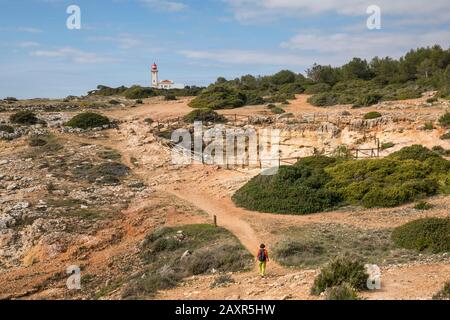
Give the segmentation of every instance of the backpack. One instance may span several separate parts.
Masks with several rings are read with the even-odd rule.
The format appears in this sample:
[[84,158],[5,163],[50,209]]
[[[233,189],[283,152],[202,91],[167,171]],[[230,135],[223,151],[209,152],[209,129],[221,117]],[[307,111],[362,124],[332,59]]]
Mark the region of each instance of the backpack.
[[265,262],[266,260],[265,249],[260,249],[258,253],[258,260],[261,262]]

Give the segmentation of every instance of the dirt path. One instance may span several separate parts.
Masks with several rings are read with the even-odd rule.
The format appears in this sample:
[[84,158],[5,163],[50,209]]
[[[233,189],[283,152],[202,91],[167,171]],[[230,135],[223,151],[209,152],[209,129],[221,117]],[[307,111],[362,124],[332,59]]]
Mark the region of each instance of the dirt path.
[[[275,226],[280,227],[298,226],[310,223],[341,223],[363,228],[389,228],[426,215],[427,213],[409,213],[408,206],[393,209],[349,210],[341,210],[305,216],[292,216],[256,213],[235,206],[228,195],[224,195],[225,188],[213,188],[214,183],[239,176],[235,171],[218,171],[211,173],[204,179],[204,174],[210,172],[207,166],[203,167],[190,166],[177,171],[166,168],[157,169],[169,178],[157,182],[155,188],[168,193],[208,213],[210,221],[216,215],[219,225],[232,232],[251,253],[255,252],[261,242],[266,243],[270,249],[277,239],[269,233]],[[315,275],[315,270],[293,270],[285,268],[273,261],[269,266],[269,276],[263,283],[264,290],[258,293],[254,293],[254,272],[237,275],[238,283],[230,288],[222,288],[210,291],[211,276],[197,277],[194,282],[188,282],[184,287],[162,292],[159,298],[170,299],[223,299],[230,296],[246,299],[272,298],[281,299],[287,296],[294,299],[312,299],[308,292]],[[370,299],[429,299],[442,285],[448,276],[450,266],[439,264],[398,267],[383,270],[383,290],[363,294]],[[126,111],[115,111],[112,116],[141,121],[147,117],[158,119],[181,116],[190,111],[186,101],[174,105],[162,104],[146,105]],[[86,143],[94,143],[118,150],[122,155],[122,161],[132,168],[131,158],[143,159],[142,149],[128,145],[125,129],[120,132],[111,131],[108,140],[96,140],[84,139]],[[324,111],[306,103],[307,96],[302,95],[288,107],[287,111],[298,113]],[[142,165],[133,169],[134,173],[150,185],[154,182],[155,175],[162,173]],[[256,111],[264,111],[260,106],[237,109],[237,114],[250,114]],[[443,209],[435,212],[435,216],[447,216],[446,207],[442,205]],[[438,198],[432,201],[439,205],[449,198]],[[170,181],[170,174],[177,176],[177,180]],[[191,292],[200,292],[193,296]]]

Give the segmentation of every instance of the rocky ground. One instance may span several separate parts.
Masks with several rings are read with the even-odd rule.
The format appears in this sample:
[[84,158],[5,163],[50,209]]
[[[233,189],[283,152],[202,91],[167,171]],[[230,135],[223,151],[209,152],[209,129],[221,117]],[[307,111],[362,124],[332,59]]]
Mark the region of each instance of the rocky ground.
[[[28,104],[47,125],[16,127],[16,134],[0,141],[0,298],[53,299],[104,299],[119,298],[127,281],[142,272],[141,243],[148,233],[162,226],[182,226],[186,224],[211,222],[215,215],[220,225],[232,232],[251,253],[262,241],[271,248],[284,237],[277,230],[316,224],[328,225],[332,223],[352,226],[359,229],[388,229],[419,217],[430,216],[449,216],[449,197],[440,196],[429,200],[436,206],[430,211],[417,211],[410,205],[392,209],[377,209],[345,208],[337,211],[305,216],[282,216],[251,212],[235,207],[230,198],[233,192],[258,173],[258,169],[237,167],[232,170],[197,164],[175,167],[171,162],[171,150],[157,139],[161,132],[182,126],[178,118],[190,111],[186,99],[170,102],[151,99],[132,109],[132,101],[100,110],[115,121],[115,126],[87,131],[63,129],[63,125],[80,107],[51,108],[52,102],[38,103],[31,101],[3,104],[0,122],[7,123],[10,113]],[[438,145],[450,150],[450,142],[438,139],[445,132],[435,123],[448,106],[448,101],[428,106],[423,99],[385,104],[357,110],[342,105],[328,110],[306,104],[306,96],[300,96],[285,109],[292,115],[277,117],[269,114],[263,105],[222,111],[223,115],[236,113],[252,117],[235,126],[255,129],[272,126],[283,129],[282,155],[287,157],[310,155],[314,148],[330,152],[342,145],[353,147],[372,147],[375,137],[384,142],[392,142],[395,146],[382,152],[382,156],[406,146],[417,143],[430,147]],[[234,283],[211,288],[217,274],[187,278],[178,288],[160,292],[156,299],[318,299],[308,294],[318,267],[294,269],[285,267],[274,261],[269,266],[269,275],[264,280],[256,277],[254,271],[231,274]],[[382,266],[383,290],[364,294],[368,299],[429,299],[448,279],[450,264],[448,255],[397,258]],[[82,290],[68,290],[66,268],[71,265],[81,266]],[[374,120],[362,120],[363,114],[376,109],[384,116]],[[46,141],[45,145],[30,147],[30,139],[37,136]],[[426,131],[423,125],[431,120],[435,125],[434,129]]]

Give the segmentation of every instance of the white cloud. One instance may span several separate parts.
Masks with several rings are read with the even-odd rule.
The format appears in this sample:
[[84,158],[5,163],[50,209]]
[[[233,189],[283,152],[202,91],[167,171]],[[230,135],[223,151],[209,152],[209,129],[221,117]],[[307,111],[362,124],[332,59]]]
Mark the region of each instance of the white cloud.
[[146,6],[147,6],[153,9],[162,11],[175,12],[184,10],[187,6],[187,5],[181,2],[166,0],[138,0],[142,3]]
[[143,44],[143,40],[130,34],[123,33],[114,37],[110,36],[94,37],[89,38],[90,41],[102,41],[114,43],[123,49],[129,49],[135,47],[140,46]]
[[236,19],[242,22],[251,22],[256,20],[269,19],[275,19],[284,16],[298,16],[334,12],[341,15],[360,16],[365,16],[367,7],[374,4],[379,6],[383,15],[409,16],[426,17],[429,15],[436,15],[443,18],[445,14],[445,21],[450,21],[450,1],[446,0],[436,0],[425,2],[422,0],[381,0],[374,1],[360,0],[322,0],[318,1],[308,0],[222,0],[230,5]]
[[312,57],[304,56],[297,54],[255,51],[245,50],[231,50],[207,51],[183,50],[178,52],[189,59],[200,60],[206,60],[229,64],[258,65],[273,65],[278,66],[282,65],[291,66],[307,66],[315,62]]
[[367,31],[363,33],[342,33],[326,34],[319,32],[301,33],[293,37],[289,40],[281,44],[282,48],[302,51],[305,50],[311,50],[321,54],[333,54],[350,58],[355,56],[367,58],[370,58],[376,55],[381,56],[388,56],[398,57],[405,54],[408,49],[439,44],[445,48],[450,45],[450,30],[436,30],[432,31],[419,33],[381,32]]
[[114,61],[110,58],[104,57],[97,54],[98,53],[87,52],[77,49],[69,47],[66,47],[51,51],[47,51],[41,50],[31,52],[31,55],[36,57],[57,58],[63,58],[78,64],[92,64],[110,62]]

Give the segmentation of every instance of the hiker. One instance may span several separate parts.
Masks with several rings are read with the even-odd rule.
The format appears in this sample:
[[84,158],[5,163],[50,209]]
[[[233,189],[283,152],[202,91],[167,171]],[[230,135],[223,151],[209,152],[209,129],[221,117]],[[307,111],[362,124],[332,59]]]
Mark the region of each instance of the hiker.
[[265,275],[266,268],[266,264],[269,260],[268,252],[264,244],[261,244],[257,254],[257,260],[259,263],[259,272],[261,277],[264,277]]

